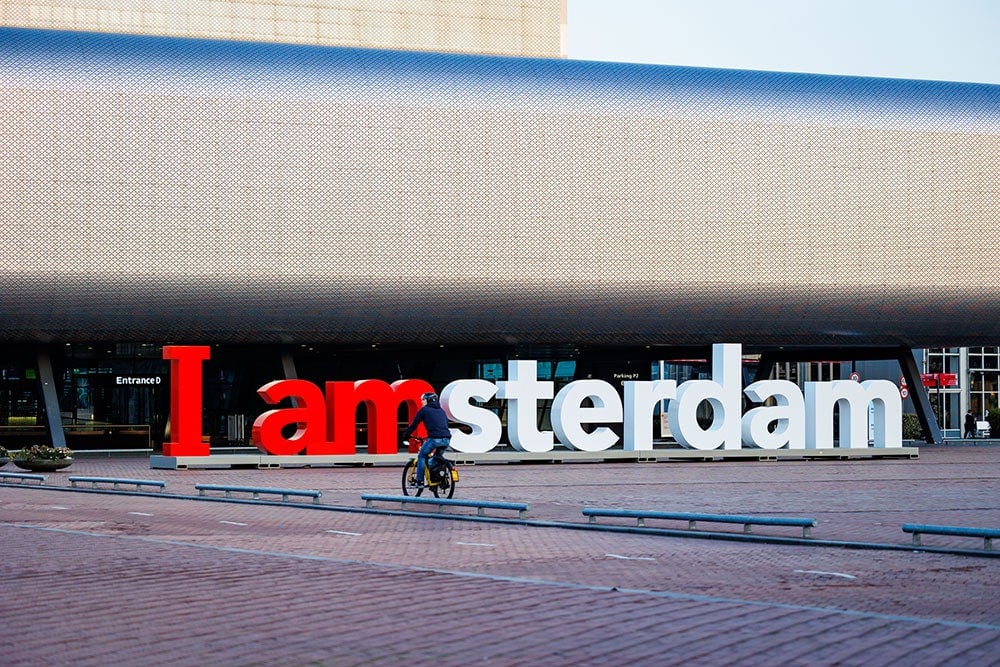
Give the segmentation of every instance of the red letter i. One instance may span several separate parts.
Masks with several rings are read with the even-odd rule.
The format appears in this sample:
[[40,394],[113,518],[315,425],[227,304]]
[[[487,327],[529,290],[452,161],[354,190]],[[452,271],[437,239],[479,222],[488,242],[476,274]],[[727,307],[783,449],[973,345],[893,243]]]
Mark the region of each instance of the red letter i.
[[202,362],[210,358],[210,348],[206,346],[164,346],[162,358],[170,360],[170,442],[163,443],[163,456],[208,456],[210,452],[208,443],[202,443]]

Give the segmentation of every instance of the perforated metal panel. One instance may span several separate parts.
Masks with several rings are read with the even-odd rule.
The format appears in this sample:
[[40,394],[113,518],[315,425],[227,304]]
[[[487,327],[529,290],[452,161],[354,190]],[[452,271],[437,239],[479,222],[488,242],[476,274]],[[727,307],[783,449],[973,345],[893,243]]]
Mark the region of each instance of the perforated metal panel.
[[566,0],[361,0],[186,0],[182,2],[102,0],[0,0],[0,26],[188,37],[328,45],[550,57],[565,56]]
[[788,74],[2,29],[0,39],[0,138],[8,156],[1,161],[0,340],[120,339],[243,341],[683,344],[734,341],[749,344],[906,344],[922,346],[1000,343],[995,255],[1000,189],[1000,86]]

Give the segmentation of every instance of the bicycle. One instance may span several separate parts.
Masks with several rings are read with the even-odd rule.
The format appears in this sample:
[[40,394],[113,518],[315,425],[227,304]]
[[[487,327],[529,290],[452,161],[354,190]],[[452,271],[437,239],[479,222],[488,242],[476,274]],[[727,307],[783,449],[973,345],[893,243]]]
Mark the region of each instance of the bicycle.
[[[424,487],[418,488],[411,486],[415,480],[417,456],[413,457],[405,464],[402,475],[402,490],[404,495],[409,496],[411,491],[415,491],[414,496],[420,496],[425,489],[430,490],[435,497],[452,498],[459,478],[459,474],[453,462],[443,457],[445,447],[438,447],[426,458]],[[410,451],[418,451],[425,439],[419,437],[411,436],[408,442]]]

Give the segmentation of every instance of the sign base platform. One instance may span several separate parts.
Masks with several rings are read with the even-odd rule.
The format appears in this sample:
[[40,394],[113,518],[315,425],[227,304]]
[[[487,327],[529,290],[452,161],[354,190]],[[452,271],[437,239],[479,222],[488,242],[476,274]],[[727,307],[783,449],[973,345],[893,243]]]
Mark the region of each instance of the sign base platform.
[[[492,463],[554,463],[637,462],[754,460],[761,461],[831,459],[838,460],[896,458],[919,459],[919,449],[915,447],[867,448],[841,448],[781,450],[748,449],[732,450],[657,449],[644,451],[609,450],[601,452],[585,452],[558,448],[548,452],[521,452],[510,449],[473,454],[450,451],[445,456],[460,465],[470,465]],[[260,454],[215,454],[195,457],[151,455],[150,469],[229,468],[254,468],[261,469],[340,466],[361,467],[380,465],[403,466],[414,454],[401,452],[397,454],[377,455],[364,454],[317,456],[275,456]]]

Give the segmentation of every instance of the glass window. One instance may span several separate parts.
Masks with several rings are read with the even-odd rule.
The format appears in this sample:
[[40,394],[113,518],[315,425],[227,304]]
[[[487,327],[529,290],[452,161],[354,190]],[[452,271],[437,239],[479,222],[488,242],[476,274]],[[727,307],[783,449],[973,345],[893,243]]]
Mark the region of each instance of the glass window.
[[554,374],[557,381],[563,381],[567,382],[572,381],[575,375],[576,367],[576,360],[568,360],[556,362]]
[[477,377],[495,382],[504,379],[504,366],[502,362],[498,361],[477,361]]

